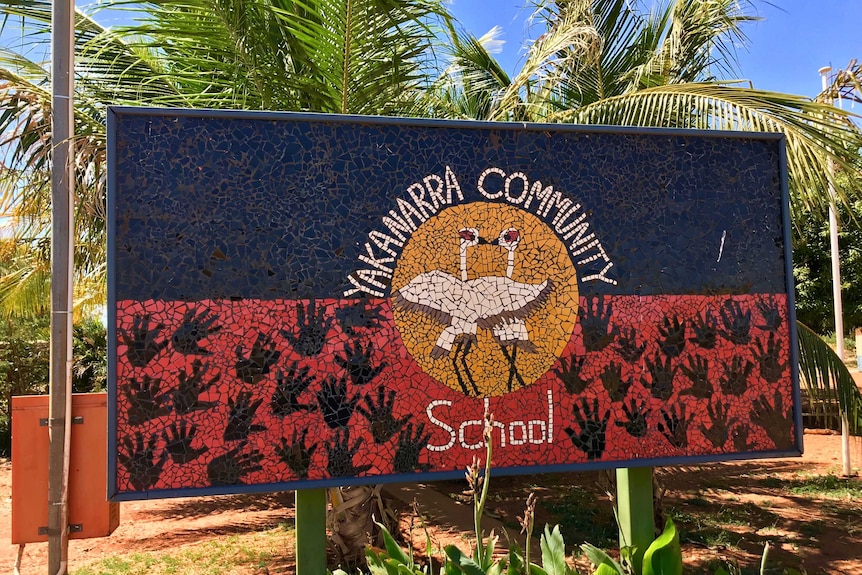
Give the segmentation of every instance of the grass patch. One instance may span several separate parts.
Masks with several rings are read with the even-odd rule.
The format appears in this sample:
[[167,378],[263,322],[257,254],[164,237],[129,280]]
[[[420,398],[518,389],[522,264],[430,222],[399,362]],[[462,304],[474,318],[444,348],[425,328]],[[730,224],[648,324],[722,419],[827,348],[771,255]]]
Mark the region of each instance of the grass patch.
[[779,519],[779,516],[765,508],[766,506],[753,503],[754,502],[747,502],[745,503],[730,505],[724,505],[709,519],[713,522],[718,524],[742,526],[761,526],[773,524]]
[[757,483],[761,486],[767,488],[781,488],[788,482],[785,480],[783,480],[776,477],[767,477],[758,480]]
[[824,476],[814,476],[802,479],[791,480],[787,482],[790,492],[799,495],[813,495],[828,498],[839,498],[862,499],[862,482],[852,478],[843,478],[833,475],[826,475]]
[[816,520],[818,521],[810,521],[800,524],[799,530],[800,534],[806,537],[815,538],[822,534],[824,525],[822,521]]
[[772,513],[764,510],[752,503],[722,505],[713,511],[700,504],[693,505],[694,509],[682,509],[674,506],[667,510],[668,516],[672,518],[679,529],[681,541],[704,545],[711,548],[720,547],[736,548],[744,537],[733,528],[752,528],[756,529],[758,525],[773,523],[778,517]]
[[602,548],[612,547],[618,544],[619,531],[610,508],[610,503],[605,503],[603,507],[594,494],[578,489],[559,494],[555,500],[542,502],[542,506],[555,517],[551,524],[559,523],[562,534],[566,541],[585,541]]
[[690,499],[685,502],[689,505],[697,507],[709,507],[713,504],[704,498],[700,497],[695,497]]
[[71,575],[218,575],[240,571],[244,569],[261,569],[292,559],[295,537],[292,528],[280,526],[267,531],[230,536],[226,538],[193,545],[178,551],[147,553],[134,553],[127,556],[111,557],[97,561],[73,571]]

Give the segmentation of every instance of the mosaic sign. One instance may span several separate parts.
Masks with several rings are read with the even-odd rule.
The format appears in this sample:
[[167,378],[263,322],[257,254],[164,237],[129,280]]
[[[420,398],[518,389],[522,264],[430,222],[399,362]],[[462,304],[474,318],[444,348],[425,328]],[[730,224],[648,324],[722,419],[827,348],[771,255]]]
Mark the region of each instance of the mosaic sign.
[[800,453],[801,441],[784,165],[784,140],[774,135],[593,129],[553,126],[416,121],[292,114],[203,112],[113,108],[109,114],[111,378],[111,494],[116,500],[460,477],[474,456],[484,456],[482,413],[493,413],[494,466],[499,474],[688,463]]

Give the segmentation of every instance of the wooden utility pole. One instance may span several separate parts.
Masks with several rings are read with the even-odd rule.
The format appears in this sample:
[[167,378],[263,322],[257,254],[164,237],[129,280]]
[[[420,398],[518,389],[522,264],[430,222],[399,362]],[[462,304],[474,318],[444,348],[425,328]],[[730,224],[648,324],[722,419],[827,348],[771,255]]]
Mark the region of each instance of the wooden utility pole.
[[74,0],[54,0],[52,10],[52,204],[50,398],[48,426],[50,442],[49,457],[48,514],[48,575],[66,575],[68,568],[68,489],[71,411],[72,319],[72,280],[74,237],[73,211],[74,195],[73,135],[74,131],[73,97],[74,77]]

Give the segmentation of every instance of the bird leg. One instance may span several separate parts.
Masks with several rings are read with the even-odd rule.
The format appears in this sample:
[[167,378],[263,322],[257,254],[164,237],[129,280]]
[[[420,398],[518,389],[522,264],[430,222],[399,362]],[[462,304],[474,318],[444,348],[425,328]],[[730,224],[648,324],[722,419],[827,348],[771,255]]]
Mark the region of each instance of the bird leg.
[[507,385],[508,391],[512,391],[513,380],[517,379],[522,388],[527,386],[517,369],[516,362],[516,358],[518,346],[515,344],[512,345],[512,354],[509,353],[505,345],[501,343],[500,346],[503,354],[509,364],[509,376]]
[[452,363],[455,374],[462,391],[465,396],[469,396],[470,394],[465,384],[463,377],[459,368],[458,359],[465,341],[461,339],[456,343],[455,352],[452,358]]
[[[468,354],[474,342],[473,338],[467,336],[466,343],[463,348],[463,352],[461,354],[461,360],[464,368],[465,374],[473,389],[475,396],[479,396],[479,391],[477,386],[473,379],[468,365],[466,361],[467,354]],[[456,352],[456,357],[458,355]]]

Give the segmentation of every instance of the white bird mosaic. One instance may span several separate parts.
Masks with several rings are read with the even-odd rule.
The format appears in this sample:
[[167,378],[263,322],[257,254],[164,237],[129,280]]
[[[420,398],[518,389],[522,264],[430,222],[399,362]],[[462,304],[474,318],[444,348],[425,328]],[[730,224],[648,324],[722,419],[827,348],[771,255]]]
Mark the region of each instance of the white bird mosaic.
[[[510,245],[517,246],[521,236],[513,229],[505,230],[501,236],[511,232],[503,247],[510,250],[507,277],[489,276],[467,279],[467,251],[470,246],[490,243],[480,236],[476,228],[463,228],[458,231],[459,238],[461,279],[441,270],[433,270],[418,275],[393,295],[394,304],[408,311],[419,311],[446,326],[439,336],[430,354],[435,360],[451,354],[452,348],[456,346],[456,352],[452,359],[454,369],[463,392],[469,396],[464,377],[468,380],[475,395],[479,393],[465,359],[476,339],[477,327],[491,330],[500,345],[513,345],[514,341],[530,341],[523,320],[546,301],[553,287],[550,278],[539,284],[530,284],[514,281],[510,276],[514,261],[514,248],[510,249]],[[504,350],[511,367],[515,361]],[[499,245],[499,238],[492,243]]]
[[[508,382],[508,390],[511,391],[513,380],[517,379],[521,386],[525,386],[523,379],[517,370],[516,364],[517,350],[521,349],[528,353],[533,353],[537,351],[534,343],[530,341],[525,319],[513,317],[503,320],[492,328],[493,337],[501,347],[501,351],[511,367]],[[498,238],[491,243],[507,249],[507,258],[506,279],[515,284],[519,284],[512,279],[514,267],[515,252],[521,240],[520,232],[514,228],[507,228],[501,232]]]

